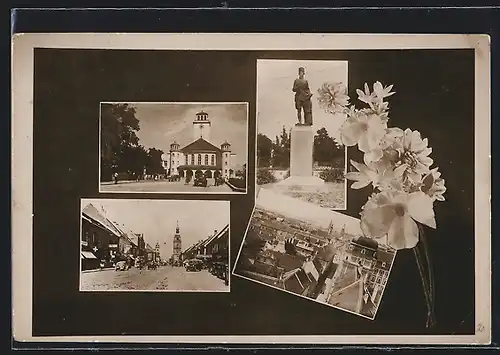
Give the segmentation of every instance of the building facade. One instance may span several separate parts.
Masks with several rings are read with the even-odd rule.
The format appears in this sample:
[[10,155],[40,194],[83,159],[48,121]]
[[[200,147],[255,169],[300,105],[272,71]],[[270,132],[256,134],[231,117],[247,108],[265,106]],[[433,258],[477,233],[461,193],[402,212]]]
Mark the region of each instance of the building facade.
[[81,248],[81,252],[82,270],[86,270],[99,268],[103,262],[106,265],[113,263],[117,257],[119,240],[123,232],[119,230],[90,203],[82,211],[81,219],[82,223]]
[[231,151],[231,145],[226,141],[219,146],[212,144],[210,140],[211,122],[206,112],[201,111],[196,114],[196,119],[192,122],[193,128],[193,141],[189,144],[183,147],[175,141],[170,146],[170,151],[163,155],[163,166],[169,176],[178,176],[182,178],[194,176],[196,174],[202,173],[208,178],[214,178],[218,177],[227,178],[234,177],[235,169],[234,161],[236,156]]

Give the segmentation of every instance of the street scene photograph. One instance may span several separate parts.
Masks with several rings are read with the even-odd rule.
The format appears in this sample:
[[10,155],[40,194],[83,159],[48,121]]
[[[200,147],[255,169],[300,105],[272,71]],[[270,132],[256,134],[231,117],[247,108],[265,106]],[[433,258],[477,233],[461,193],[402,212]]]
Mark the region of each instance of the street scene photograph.
[[121,199],[81,199],[81,210],[80,291],[129,291],[230,292],[229,254],[229,239],[230,203],[226,201],[186,200],[143,200]]
[[297,199],[267,190],[261,189],[241,248],[237,258],[233,274],[274,288],[373,320],[377,312],[397,252],[382,241],[363,236],[358,219]]
[[195,103],[103,102],[100,107],[100,192],[137,193],[144,192],[161,193],[244,194],[247,190],[248,103],[230,102]]
[[[291,60],[257,60],[257,189],[265,189],[334,210],[345,210],[347,203],[347,187],[344,175],[346,171],[347,152],[341,140],[340,128],[345,119],[345,115],[342,110],[348,102],[347,91],[348,61]],[[324,77],[332,78],[333,82],[325,83]],[[328,105],[325,105],[325,97],[328,97]]]

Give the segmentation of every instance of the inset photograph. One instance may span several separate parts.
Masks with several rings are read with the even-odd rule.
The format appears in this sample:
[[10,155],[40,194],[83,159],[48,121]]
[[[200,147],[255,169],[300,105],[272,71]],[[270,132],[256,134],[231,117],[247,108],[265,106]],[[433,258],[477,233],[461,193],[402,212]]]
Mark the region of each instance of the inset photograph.
[[371,319],[375,318],[382,296],[390,274],[396,251],[384,244],[363,236],[358,219],[297,199],[264,189],[260,189],[252,217],[235,265],[233,274],[289,293]]
[[[348,100],[347,93],[348,65],[347,61],[292,60],[257,60],[257,67],[257,190],[261,188],[334,210],[345,210],[347,205],[347,185],[344,176],[347,165],[347,152],[340,139],[340,128],[346,118],[343,109]],[[325,77],[332,81],[325,83]],[[328,105],[323,101],[328,97]]]
[[202,103],[102,102],[100,109],[100,192],[135,193],[164,193],[243,194],[247,192],[248,130],[248,103]]
[[143,200],[121,199],[81,199],[81,220],[80,291],[123,291],[230,292],[229,256],[230,220],[230,201],[186,200]]

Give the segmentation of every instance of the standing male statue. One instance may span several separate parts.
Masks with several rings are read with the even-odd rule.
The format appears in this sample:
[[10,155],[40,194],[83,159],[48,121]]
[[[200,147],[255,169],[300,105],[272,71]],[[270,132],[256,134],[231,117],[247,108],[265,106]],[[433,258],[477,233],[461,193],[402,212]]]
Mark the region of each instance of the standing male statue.
[[[305,74],[305,68],[301,67],[298,70],[298,78],[294,80],[293,88],[292,91],[295,92],[295,106],[297,110],[298,125],[307,125],[312,126],[312,102],[311,100],[312,94],[309,87],[308,81],[304,78]],[[304,113],[304,122],[302,122],[302,110]]]

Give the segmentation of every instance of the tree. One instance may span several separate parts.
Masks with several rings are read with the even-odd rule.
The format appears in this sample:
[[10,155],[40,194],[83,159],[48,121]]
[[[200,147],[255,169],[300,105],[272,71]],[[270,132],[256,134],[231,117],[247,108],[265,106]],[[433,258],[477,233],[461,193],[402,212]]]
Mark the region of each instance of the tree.
[[330,166],[335,165],[336,161],[342,160],[341,165],[343,166],[344,151],[335,141],[332,137],[330,137],[327,130],[324,127],[317,131],[317,133],[314,137],[314,141],[313,156],[314,161],[321,165],[325,165]]
[[273,144],[272,140],[264,134],[259,133],[257,136],[257,145],[258,167],[269,167],[271,163]]
[[283,125],[282,131],[280,137],[276,136],[276,140],[273,146],[273,152],[272,159],[273,167],[285,168],[289,168],[290,164],[290,147],[291,141],[290,132],[287,132]]
[[162,159],[163,151],[159,149],[154,148],[150,148],[148,152],[148,160],[146,168],[148,173],[151,174],[160,174],[164,173],[164,168],[162,163]]
[[102,104],[101,109],[101,162],[102,174],[109,175],[114,171],[127,171],[119,165],[124,162],[123,156],[125,153],[130,154],[130,147],[138,147],[139,139],[135,133],[140,129],[135,109],[127,104]]

